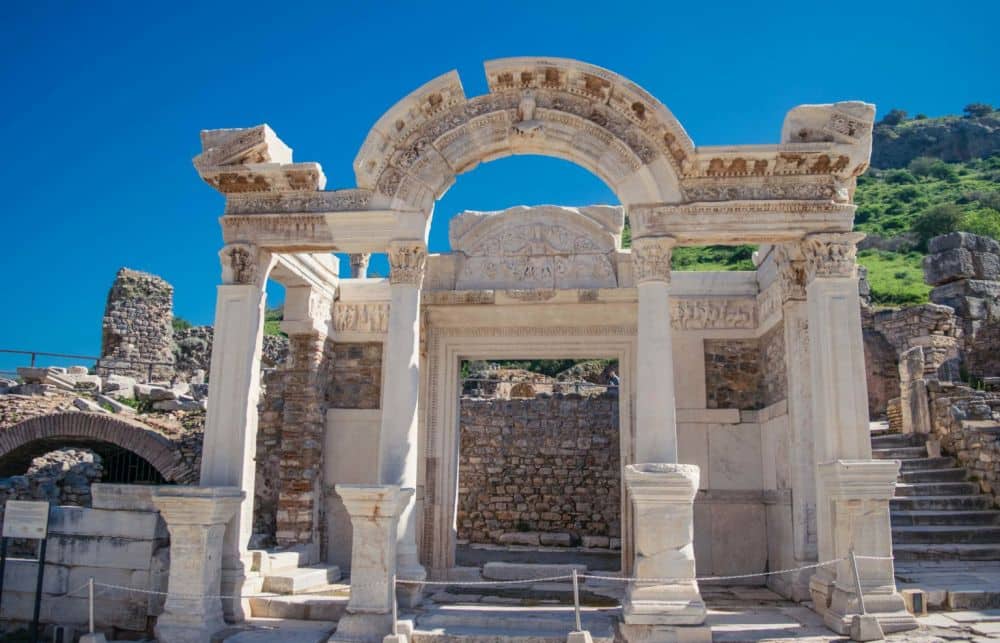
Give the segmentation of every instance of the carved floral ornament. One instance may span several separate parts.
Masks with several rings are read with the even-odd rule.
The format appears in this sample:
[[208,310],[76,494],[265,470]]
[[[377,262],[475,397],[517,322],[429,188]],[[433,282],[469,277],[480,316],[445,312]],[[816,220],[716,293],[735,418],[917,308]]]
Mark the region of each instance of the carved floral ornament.
[[390,284],[410,284],[419,286],[423,278],[427,252],[423,241],[394,241],[390,243],[388,258],[390,266]]
[[803,240],[801,246],[805,261],[807,282],[817,278],[854,278],[856,274],[856,261],[857,243],[865,237],[864,233],[854,232],[846,233],[820,233],[809,235]]
[[670,283],[671,279],[671,265],[672,249],[677,241],[672,237],[645,237],[634,240],[632,246],[632,257],[633,273],[637,284],[649,281],[659,281]]
[[807,297],[805,293],[806,277],[806,263],[797,248],[783,244],[778,244],[773,249],[775,265],[777,269],[782,301],[793,300],[803,300]]

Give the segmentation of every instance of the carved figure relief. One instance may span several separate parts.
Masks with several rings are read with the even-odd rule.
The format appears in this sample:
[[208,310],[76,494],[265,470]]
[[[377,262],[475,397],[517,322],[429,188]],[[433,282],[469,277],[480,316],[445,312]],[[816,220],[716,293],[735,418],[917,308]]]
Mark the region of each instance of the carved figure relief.
[[259,270],[257,248],[249,244],[229,244],[220,251],[220,258],[222,266],[222,281],[227,284],[252,285],[257,283]]
[[805,261],[807,276],[809,281],[815,278],[832,278],[841,277],[852,278],[856,276],[856,261],[857,243],[864,237],[864,233],[851,232],[849,233],[825,233],[813,234],[806,237],[801,246]]
[[756,302],[752,299],[698,299],[672,298],[671,303],[671,320],[673,328],[681,330],[726,329],[753,329],[757,326],[756,311]]
[[411,284],[419,286],[423,277],[426,258],[426,248],[421,241],[395,241],[390,244],[388,255],[390,267],[390,284]]
[[674,241],[672,237],[647,237],[633,240],[632,257],[633,273],[637,284],[646,281],[664,281],[669,283],[671,279],[671,260]]
[[348,303],[338,302],[334,305],[333,314],[333,325],[335,331],[348,331],[378,333],[386,333],[388,328],[389,305],[385,303]]

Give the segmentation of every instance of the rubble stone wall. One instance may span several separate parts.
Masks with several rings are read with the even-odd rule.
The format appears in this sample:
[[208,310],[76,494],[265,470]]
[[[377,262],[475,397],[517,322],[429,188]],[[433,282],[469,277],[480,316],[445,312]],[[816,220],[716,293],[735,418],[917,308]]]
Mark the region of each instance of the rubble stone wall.
[[942,451],[955,457],[979,484],[982,492],[994,494],[996,507],[1000,508],[1000,500],[997,496],[1000,485],[1000,423],[995,418],[1000,416],[1000,392],[975,390],[967,386],[932,380],[927,383],[933,437],[939,441]]
[[616,393],[587,397],[570,394],[554,394],[525,399],[462,398],[460,402],[460,445],[458,511],[458,539],[478,543],[499,543],[503,534],[530,532],[569,534],[566,544],[580,544],[584,536],[616,538],[620,536],[620,498],[619,407]]
[[331,365],[331,375],[328,394],[329,406],[333,408],[356,409],[376,409],[381,407],[382,343],[378,342],[366,343],[334,343]]
[[788,389],[785,356],[784,327],[780,322],[756,339],[708,339],[704,340],[707,409],[731,408],[747,410],[759,410],[786,398]]
[[102,325],[101,361],[97,373],[103,376],[112,373],[131,376],[148,381],[148,366],[130,362],[147,361],[163,363],[152,367],[153,381],[171,380],[174,374],[172,307],[173,286],[158,276],[122,267],[118,272],[108,295]]

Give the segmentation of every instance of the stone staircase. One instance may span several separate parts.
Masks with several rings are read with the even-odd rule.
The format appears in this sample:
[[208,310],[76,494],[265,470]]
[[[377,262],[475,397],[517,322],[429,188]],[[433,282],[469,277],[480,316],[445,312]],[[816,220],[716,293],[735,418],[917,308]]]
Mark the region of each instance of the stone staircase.
[[334,565],[311,564],[304,553],[297,551],[254,551],[254,569],[262,578],[261,595],[249,597],[251,615],[256,617],[335,622],[342,616],[349,600],[349,585],[347,581],[342,582],[339,568]]
[[924,438],[919,435],[872,431],[872,451],[874,459],[896,459],[902,461],[895,496],[890,503],[894,554],[897,561],[944,560],[1000,560],[1000,511],[993,510],[994,500],[990,494],[981,494],[979,486],[953,458],[929,456]]

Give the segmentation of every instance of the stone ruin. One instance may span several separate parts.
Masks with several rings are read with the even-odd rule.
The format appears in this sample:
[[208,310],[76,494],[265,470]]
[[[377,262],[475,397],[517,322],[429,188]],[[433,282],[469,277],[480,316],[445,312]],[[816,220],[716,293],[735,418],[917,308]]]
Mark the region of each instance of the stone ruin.
[[105,375],[113,373],[132,376],[143,381],[170,380],[173,376],[173,287],[158,276],[121,267],[108,294],[102,325],[101,359],[98,368],[98,374]]

